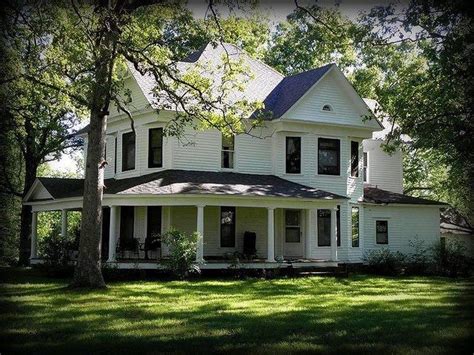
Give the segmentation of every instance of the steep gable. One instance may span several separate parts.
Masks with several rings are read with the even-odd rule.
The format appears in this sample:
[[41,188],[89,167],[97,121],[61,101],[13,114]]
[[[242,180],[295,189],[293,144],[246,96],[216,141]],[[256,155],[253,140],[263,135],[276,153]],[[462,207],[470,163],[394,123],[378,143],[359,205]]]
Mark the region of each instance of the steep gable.
[[[342,73],[335,65],[332,65],[306,93],[288,110],[282,116],[283,119],[291,119],[330,124],[352,126],[377,130],[383,128],[373,115],[371,111]],[[325,105],[329,106],[331,110],[329,111],[322,110]],[[368,116],[374,119],[364,121],[363,118]]]

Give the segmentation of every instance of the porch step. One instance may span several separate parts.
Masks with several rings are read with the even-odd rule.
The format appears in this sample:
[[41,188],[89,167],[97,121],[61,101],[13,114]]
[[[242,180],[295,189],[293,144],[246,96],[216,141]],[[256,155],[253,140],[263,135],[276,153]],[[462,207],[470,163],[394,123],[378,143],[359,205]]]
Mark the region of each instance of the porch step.
[[348,277],[348,271],[346,265],[341,265],[336,267],[323,267],[325,268],[318,267],[310,267],[302,269],[295,269],[295,275],[302,276],[302,277],[307,276],[335,276]]

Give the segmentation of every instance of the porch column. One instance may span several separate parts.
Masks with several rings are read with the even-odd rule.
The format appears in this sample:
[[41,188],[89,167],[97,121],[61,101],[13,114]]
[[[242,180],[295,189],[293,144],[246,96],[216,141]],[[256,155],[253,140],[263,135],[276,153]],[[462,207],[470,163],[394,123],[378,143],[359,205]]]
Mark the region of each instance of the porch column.
[[117,227],[119,207],[117,206],[110,206],[110,213],[109,236],[109,241],[108,258],[107,262],[115,262],[116,260],[116,255]]
[[268,219],[267,221],[268,225],[267,227],[268,231],[267,240],[267,262],[275,262],[275,250],[274,252],[275,244],[274,222],[274,210],[276,210],[272,207],[268,207],[267,209],[268,213]]
[[38,212],[32,212],[32,222],[31,226],[32,230],[31,231],[31,241],[30,256],[30,260],[32,259],[36,259],[37,257],[37,222]]
[[200,262],[198,263],[204,262],[204,245],[203,241],[204,233],[204,205],[198,205],[197,208],[197,232],[199,236],[198,237],[196,255],[196,262]]
[[62,238],[68,237],[67,236],[67,211],[66,209],[62,209],[61,212],[61,234]]
[[330,235],[331,239],[331,261],[336,261],[338,260],[337,255],[337,224],[336,220],[337,216],[337,207],[333,207],[332,209],[331,207],[331,231]]

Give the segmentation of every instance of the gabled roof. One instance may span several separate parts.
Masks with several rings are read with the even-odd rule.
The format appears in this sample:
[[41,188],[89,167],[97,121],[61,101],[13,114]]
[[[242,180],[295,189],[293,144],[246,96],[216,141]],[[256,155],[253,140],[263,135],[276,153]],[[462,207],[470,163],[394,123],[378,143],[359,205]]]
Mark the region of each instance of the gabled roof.
[[334,64],[329,64],[324,66],[291,76],[285,77],[270,93],[264,100],[265,110],[272,113],[271,119],[275,119],[279,118],[293,106],[309,89],[313,87]]
[[[347,199],[347,197],[302,185],[271,175],[260,175],[225,172],[212,172],[177,170],[167,170],[142,176],[123,179],[108,179],[104,181],[104,194],[135,195],[145,194],[162,195],[189,194],[238,196],[259,197],[272,197],[318,199],[328,200],[341,199]],[[83,196],[83,179],[39,178],[41,182],[54,199]]]
[[368,186],[364,186],[364,195],[363,202],[367,203],[380,204],[399,204],[422,205],[435,205],[439,206],[446,205],[448,204],[442,202],[419,198],[414,197],[380,189],[375,187]]

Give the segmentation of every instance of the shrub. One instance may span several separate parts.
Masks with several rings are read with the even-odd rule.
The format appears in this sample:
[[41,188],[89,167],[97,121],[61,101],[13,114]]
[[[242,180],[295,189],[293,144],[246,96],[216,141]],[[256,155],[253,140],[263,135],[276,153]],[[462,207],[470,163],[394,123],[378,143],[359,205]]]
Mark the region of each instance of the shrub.
[[412,250],[405,258],[405,273],[410,274],[425,274],[428,272],[430,264],[431,264],[430,251],[425,245],[425,242],[417,237],[414,239],[409,241],[409,245]]
[[170,252],[169,257],[164,262],[175,275],[181,278],[187,277],[192,273],[200,273],[200,267],[195,263],[197,246],[197,242],[199,235],[198,233],[187,234],[176,229],[172,229],[163,235],[163,241],[168,245]]
[[465,248],[463,244],[458,241],[446,241],[446,243],[442,243],[439,241],[431,248],[434,271],[437,274],[453,277],[461,275],[467,276],[471,273],[473,266],[473,262],[465,253]]
[[384,249],[372,250],[367,251],[364,255],[364,260],[368,265],[368,269],[372,272],[377,274],[386,275],[395,275],[400,273],[402,269],[403,264],[406,258],[405,255],[399,252],[393,252],[386,248],[382,248]]

